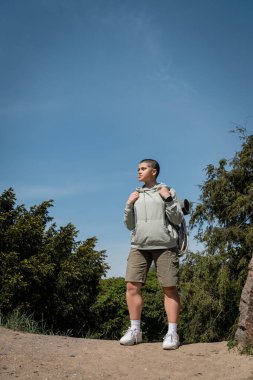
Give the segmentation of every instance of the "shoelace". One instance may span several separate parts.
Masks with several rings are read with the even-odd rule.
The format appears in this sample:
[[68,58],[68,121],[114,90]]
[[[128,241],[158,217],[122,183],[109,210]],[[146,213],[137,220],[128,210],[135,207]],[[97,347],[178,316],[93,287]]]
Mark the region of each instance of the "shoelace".
[[171,338],[170,339],[172,342],[173,338],[173,333],[168,333],[164,336],[163,340]]
[[131,329],[131,327],[130,327],[124,332],[126,333],[124,334],[131,333],[131,336],[135,338],[136,343],[137,345],[138,341],[137,337],[138,333],[136,329]]

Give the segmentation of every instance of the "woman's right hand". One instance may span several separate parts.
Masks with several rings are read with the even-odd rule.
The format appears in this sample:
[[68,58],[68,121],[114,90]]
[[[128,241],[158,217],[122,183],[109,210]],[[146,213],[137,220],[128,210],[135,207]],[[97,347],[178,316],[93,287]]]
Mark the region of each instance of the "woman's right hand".
[[131,204],[135,203],[135,202],[139,197],[139,193],[136,191],[135,191],[131,193],[127,201],[127,204]]

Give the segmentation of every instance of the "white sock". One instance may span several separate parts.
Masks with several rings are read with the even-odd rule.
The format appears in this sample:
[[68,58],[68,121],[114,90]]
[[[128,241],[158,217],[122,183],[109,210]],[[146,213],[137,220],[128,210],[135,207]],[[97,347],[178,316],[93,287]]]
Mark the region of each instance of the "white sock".
[[142,321],[138,320],[131,320],[131,329],[136,329],[139,333],[140,329],[140,322]]
[[168,332],[169,334],[173,333],[177,333],[177,323],[170,323],[169,321],[168,326]]

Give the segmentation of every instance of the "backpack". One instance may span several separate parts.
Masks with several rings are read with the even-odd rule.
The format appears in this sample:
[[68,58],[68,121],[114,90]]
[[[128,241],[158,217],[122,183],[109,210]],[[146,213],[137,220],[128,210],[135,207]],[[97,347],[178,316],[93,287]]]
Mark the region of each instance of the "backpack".
[[[177,246],[179,250],[180,253],[185,253],[188,251],[189,239],[189,235],[187,225],[184,217],[180,225],[176,225],[172,224],[169,220],[169,223],[176,229],[178,236],[177,242]],[[184,215],[186,215],[190,214],[190,204],[188,200],[184,199],[183,201],[179,200],[179,203]]]

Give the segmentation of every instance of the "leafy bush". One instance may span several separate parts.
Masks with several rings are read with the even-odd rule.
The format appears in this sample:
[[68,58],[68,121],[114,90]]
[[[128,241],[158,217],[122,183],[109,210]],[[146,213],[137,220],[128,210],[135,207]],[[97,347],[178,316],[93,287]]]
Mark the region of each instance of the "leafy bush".
[[233,275],[227,262],[221,256],[204,256],[192,253],[187,261],[182,264],[181,269],[181,279],[180,284],[181,302],[182,306],[180,320],[179,329],[181,340],[185,341],[189,343],[196,342],[205,342],[225,340],[229,338],[235,330],[238,313],[239,291],[238,293],[237,279]]
[[81,336],[86,334],[93,320],[90,309],[99,291],[99,281],[109,268],[105,261],[105,251],[95,251],[96,239],[95,237],[77,243],[76,238],[78,232],[74,226],[70,223],[58,230],[55,224],[47,225],[53,220],[48,214],[48,209],[53,206],[51,200],[26,210],[23,205],[14,207],[16,199],[13,189],[7,189],[0,197],[0,313],[4,317],[15,312],[26,315],[33,315],[34,321],[39,321],[43,318],[46,328],[59,332],[73,331],[73,335]]

